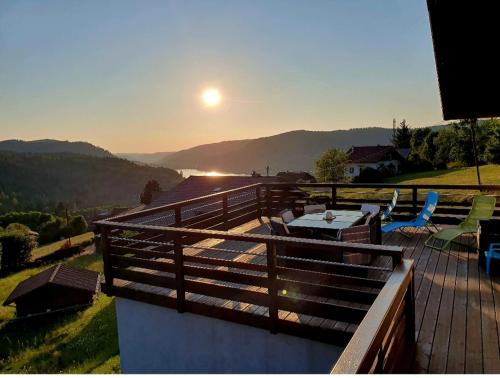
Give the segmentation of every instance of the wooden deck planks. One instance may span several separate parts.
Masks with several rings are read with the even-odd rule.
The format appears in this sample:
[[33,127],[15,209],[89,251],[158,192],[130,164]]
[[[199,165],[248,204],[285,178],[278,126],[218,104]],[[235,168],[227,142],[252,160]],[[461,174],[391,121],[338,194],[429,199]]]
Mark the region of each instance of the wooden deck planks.
[[479,285],[479,268],[477,262],[477,254],[473,251],[469,252],[468,267],[467,292],[467,313],[466,336],[466,348],[465,373],[481,373],[483,372],[481,322],[481,313]]
[[447,360],[446,373],[463,374],[465,370],[465,356],[466,334],[466,329],[467,287],[468,265],[468,252],[463,247],[457,255],[457,268],[455,284],[453,311],[451,322],[450,336]]
[[480,296],[481,300],[481,327],[483,356],[483,369],[486,374],[499,374],[500,372],[499,337],[498,339],[497,325],[495,311],[495,307],[492,289],[492,283],[490,278],[483,269],[479,269]]

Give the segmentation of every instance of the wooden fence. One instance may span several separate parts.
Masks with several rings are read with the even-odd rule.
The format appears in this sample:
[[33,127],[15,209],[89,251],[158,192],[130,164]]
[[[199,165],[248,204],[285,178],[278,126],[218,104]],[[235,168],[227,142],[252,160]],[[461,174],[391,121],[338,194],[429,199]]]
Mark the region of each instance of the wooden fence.
[[420,210],[424,203],[426,194],[430,191],[436,191],[440,193],[440,199],[433,217],[435,223],[446,224],[458,224],[469,212],[473,196],[480,194],[495,196],[498,200],[494,216],[500,217],[500,185],[419,185],[397,184],[359,184],[325,183],[298,184],[282,183],[263,184],[262,194],[266,192],[265,203],[267,214],[275,215],[284,208],[292,208],[300,196],[297,190],[299,185],[301,189],[308,191],[310,201],[324,201],[328,208],[346,210],[359,209],[362,203],[377,204],[385,208],[392,198],[393,190],[399,188],[401,194],[393,213],[396,219],[405,220],[415,216]]

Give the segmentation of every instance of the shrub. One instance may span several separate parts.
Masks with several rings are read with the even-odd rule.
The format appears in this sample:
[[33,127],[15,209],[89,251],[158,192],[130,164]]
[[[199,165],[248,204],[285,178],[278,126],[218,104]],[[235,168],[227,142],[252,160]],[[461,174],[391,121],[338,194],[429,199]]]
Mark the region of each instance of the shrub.
[[362,169],[359,175],[360,176],[355,177],[354,182],[363,183],[379,183],[383,182],[384,178],[384,177],[383,173],[376,169],[369,167]]
[[71,234],[72,236],[79,235],[85,233],[88,229],[88,225],[84,217],[80,215],[73,217],[70,221]]
[[39,240],[40,244],[50,243],[57,240],[64,236],[64,227],[65,225],[62,219],[58,217],[46,223],[41,227],[39,235]]
[[0,215],[0,226],[5,227],[12,223],[19,223],[25,225],[30,229],[39,232],[41,226],[45,223],[53,219],[53,217],[51,214],[34,211],[28,212],[10,212]]
[[31,257],[32,250],[35,246],[35,243],[28,233],[26,233],[19,231],[6,231],[1,235],[0,240],[2,247],[1,270],[4,271],[11,271],[18,268],[27,262]]
[[7,232],[16,232],[16,231],[28,234],[30,232],[30,228],[24,225],[25,224],[16,223],[12,223],[8,225],[5,230]]

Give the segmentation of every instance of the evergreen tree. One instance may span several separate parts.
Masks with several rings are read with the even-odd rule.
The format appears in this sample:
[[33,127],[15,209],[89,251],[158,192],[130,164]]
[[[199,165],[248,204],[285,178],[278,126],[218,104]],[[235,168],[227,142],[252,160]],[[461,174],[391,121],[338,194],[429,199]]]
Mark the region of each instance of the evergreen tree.
[[398,128],[395,130],[392,142],[394,147],[397,148],[409,148],[411,147],[411,143],[412,131],[409,127],[409,125],[407,125],[406,120],[403,119]]
[[146,184],[140,196],[140,202],[143,204],[150,204],[152,201],[153,197],[153,193],[161,191],[160,185],[159,185],[158,181],[154,180],[149,180]]

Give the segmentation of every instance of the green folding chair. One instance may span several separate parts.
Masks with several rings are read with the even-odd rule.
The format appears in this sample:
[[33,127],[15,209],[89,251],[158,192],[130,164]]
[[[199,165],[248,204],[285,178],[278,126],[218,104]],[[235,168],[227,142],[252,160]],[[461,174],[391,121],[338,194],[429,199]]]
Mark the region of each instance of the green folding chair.
[[[429,236],[425,243],[426,246],[438,250],[443,250],[448,247],[453,240],[464,234],[477,232],[478,228],[478,222],[481,220],[488,220],[492,218],[496,203],[496,198],[491,196],[482,195],[474,197],[471,210],[468,215],[462,223],[455,227],[443,229]],[[433,245],[436,240],[443,241],[440,247]]]

